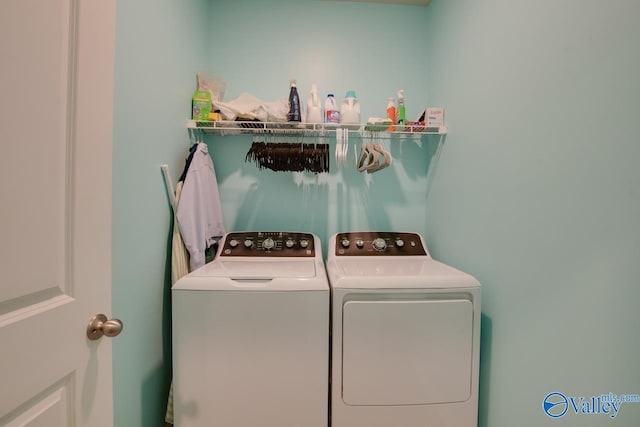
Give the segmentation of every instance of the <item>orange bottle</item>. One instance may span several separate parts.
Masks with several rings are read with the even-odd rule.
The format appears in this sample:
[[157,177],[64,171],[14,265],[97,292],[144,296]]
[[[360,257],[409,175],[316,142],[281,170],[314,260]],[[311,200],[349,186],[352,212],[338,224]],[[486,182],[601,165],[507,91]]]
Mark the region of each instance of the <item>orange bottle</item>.
[[387,130],[391,132],[396,130],[394,125],[397,123],[397,116],[395,104],[395,101],[393,97],[389,97],[388,100],[389,101],[387,107],[386,112],[387,110],[387,116],[391,121],[393,125],[388,127]]

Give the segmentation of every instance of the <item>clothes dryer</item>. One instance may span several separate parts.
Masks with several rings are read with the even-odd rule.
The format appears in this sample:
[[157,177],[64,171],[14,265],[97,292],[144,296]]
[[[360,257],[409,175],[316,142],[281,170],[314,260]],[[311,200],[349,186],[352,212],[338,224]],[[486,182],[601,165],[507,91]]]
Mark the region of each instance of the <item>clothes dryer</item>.
[[428,426],[451,427],[477,427],[480,326],[480,284],[472,276],[432,259],[421,236],[414,233],[382,232],[349,232],[332,235],[328,247],[327,268],[332,294],[331,427],[409,427]]
[[174,396],[174,417],[176,427],[232,426],[236,427],[283,426],[328,427],[329,305],[329,288],[323,260],[320,240],[312,234],[283,232],[240,232],[224,235],[215,260],[178,281],[172,289]]

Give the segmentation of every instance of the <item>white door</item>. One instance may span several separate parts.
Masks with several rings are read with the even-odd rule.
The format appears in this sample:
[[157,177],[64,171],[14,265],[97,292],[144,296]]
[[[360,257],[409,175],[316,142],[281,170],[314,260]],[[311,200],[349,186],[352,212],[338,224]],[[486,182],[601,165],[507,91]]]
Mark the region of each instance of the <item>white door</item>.
[[86,330],[90,317],[98,313],[111,314],[111,175],[115,0],[3,0],[0,9],[0,216],[2,227],[0,245],[0,426],[59,427],[111,427],[113,423],[111,337],[93,341],[87,339]]

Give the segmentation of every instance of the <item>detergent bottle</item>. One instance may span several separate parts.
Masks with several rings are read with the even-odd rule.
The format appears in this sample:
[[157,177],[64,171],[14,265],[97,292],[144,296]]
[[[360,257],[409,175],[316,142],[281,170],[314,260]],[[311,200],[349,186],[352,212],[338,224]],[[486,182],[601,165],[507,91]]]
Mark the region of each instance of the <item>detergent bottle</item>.
[[297,91],[297,83],[295,79],[291,79],[290,82],[289,108],[289,112],[287,117],[289,122],[301,122],[302,118],[301,112],[301,108],[299,95]]
[[392,126],[387,127],[387,131],[394,131],[395,129],[397,111],[395,105],[395,101],[393,97],[389,97],[388,99],[388,103],[386,111],[387,112],[387,116],[392,123]]
[[337,107],[334,95],[333,93],[329,93],[325,101],[325,123],[334,124],[340,124],[340,112]]
[[317,85],[312,83],[311,89],[307,103],[307,108],[306,123],[323,123],[322,115],[320,99],[319,100]]
[[360,105],[358,99],[356,98],[355,91],[349,90],[346,94],[345,98],[342,103],[340,112],[341,116],[341,123],[346,124],[356,124],[360,123]]

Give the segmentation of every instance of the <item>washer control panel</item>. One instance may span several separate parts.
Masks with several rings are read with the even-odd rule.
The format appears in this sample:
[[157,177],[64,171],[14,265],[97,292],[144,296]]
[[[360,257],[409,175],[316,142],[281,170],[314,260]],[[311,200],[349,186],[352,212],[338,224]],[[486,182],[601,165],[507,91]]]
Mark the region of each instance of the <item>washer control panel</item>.
[[315,257],[314,236],[309,233],[277,232],[238,232],[236,233],[229,233],[226,238],[219,256],[260,257]]
[[422,240],[418,234],[414,233],[378,232],[350,232],[337,234],[336,239],[335,256],[406,256],[427,255],[426,249],[422,243]]

